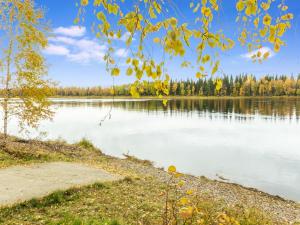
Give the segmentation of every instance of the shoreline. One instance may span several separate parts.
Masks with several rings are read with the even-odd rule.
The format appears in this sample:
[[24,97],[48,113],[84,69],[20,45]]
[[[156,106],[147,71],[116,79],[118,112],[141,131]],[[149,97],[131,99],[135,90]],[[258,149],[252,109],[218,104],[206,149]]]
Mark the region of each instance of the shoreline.
[[[300,201],[289,199],[279,195],[272,194],[254,187],[247,186],[237,183],[220,179],[216,179],[210,178],[204,175],[195,175],[187,173],[182,173],[184,176],[189,177],[193,179],[203,179],[218,183],[226,184],[231,186],[235,186],[244,189],[262,194],[268,197],[272,198],[289,203],[296,204],[300,205]],[[168,174],[165,168],[163,167],[159,167],[155,166],[155,162],[145,159],[141,159],[131,155],[123,154],[124,157],[119,157],[107,154],[101,152],[101,150],[97,148],[94,149],[97,149],[101,154],[101,155],[107,158],[119,161],[126,162],[134,163],[145,166],[148,166],[155,170],[163,171],[164,173]],[[67,145],[68,146],[73,146],[77,144],[75,143],[69,143],[64,140],[53,140],[49,139],[45,140],[25,139],[13,136],[10,136],[15,139],[20,140],[25,143],[28,142],[28,143],[32,142],[49,143],[61,142]],[[7,168],[6,166],[3,167],[2,168],[0,164],[0,169]],[[0,136],[1,138],[1,134],[0,132]],[[31,164],[30,162],[29,165]]]
[[[97,149],[93,147],[89,149],[86,144],[78,148],[78,144],[69,144],[65,142],[49,141],[27,140],[10,137],[11,153],[15,157],[22,160],[19,163],[14,160],[2,165],[0,163],[0,168],[5,168],[13,165],[28,164],[46,162],[68,161],[73,162],[78,162],[89,165],[126,177],[133,177],[129,179],[138,179],[141,181],[149,179],[156,185],[164,184],[169,178],[169,174],[161,168],[155,167],[151,161],[138,159],[132,156],[125,156],[124,159],[103,154]],[[184,189],[192,189],[201,195],[207,195],[214,201],[218,201],[225,202],[226,205],[241,205],[248,208],[257,208],[271,215],[274,220],[278,221],[280,225],[282,221],[293,222],[300,221],[300,203],[298,202],[264,192],[254,188],[244,186],[239,184],[210,179],[203,176],[196,176],[184,174],[182,179],[186,182]],[[28,160],[29,155],[33,160]],[[20,148],[23,151],[15,151]],[[22,161],[23,158],[27,158],[26,160]]]
[[161,98],[154,96],[142,96],[138,98],[137,98],[130,96],[51,96],[50,99],[114,99],[123,99],[144,100],[142,99],[149,100],[160,100],[164,99],[171,100],[219,100],[229,100],[248,99],[295,99],[300,100],[300,96],[164,96]]

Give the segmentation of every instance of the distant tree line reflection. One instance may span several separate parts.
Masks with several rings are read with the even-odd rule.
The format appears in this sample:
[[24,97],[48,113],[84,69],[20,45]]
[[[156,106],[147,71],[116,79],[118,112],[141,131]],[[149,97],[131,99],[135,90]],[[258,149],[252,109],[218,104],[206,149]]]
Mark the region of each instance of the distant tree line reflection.
[[187,116],[196,114],[201,115],[214,115],[214,117],[219,116],[223,118],[232,118],[244,120],[252,119],[257,115],[267,119],[300,119],[300,99],[294,98],[260,98],[258,99],[191,99],[169,100],[167,106],[164,106],[160,100],[131,101],[117,100],[113,102],[111,101],[94,100],[90,101],[76,101],[76,99],[68,101],[55,102],[55,105],[71,107],[80,107],[84,106],[91,107],[111,107],[131,111],[146,112],[150,114],[154,113],[159,114],[163,113],[171,115],[177,115],[182,114]]

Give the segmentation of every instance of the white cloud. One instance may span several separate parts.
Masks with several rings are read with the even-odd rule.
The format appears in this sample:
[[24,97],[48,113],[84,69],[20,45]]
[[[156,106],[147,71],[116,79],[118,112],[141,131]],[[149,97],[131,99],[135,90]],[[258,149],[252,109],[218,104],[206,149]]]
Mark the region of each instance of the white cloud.
[[105,45],[101,45],[97,42],[99,41],[87,39],[81,39],[79,40],[73,45],[85,51],[91,50],[92,51],[103,51],[107,49],[107,46]]
[[[68,60],[79,63],[83,64],[87,64],[91,62],[103,62],[103,58],[106,52],[108,47],[104,44],[100,44],[98,40],[85,37],[86,28],[84,27],[79,28],[79,27],[74,26],[72,27],[59,27],[54,30],[56,34],[60,34],[55,37],[49,37],[49,46],[45,49],[44,53],[50,55],[56,55],[65,56]],[[120,57],[127,57],[128,53],[125,48],[116,49],[115,56]],[[124,41],[128,38],[129,33],[125,33],[119,40]]]
[[268,47],[262,47],[262,48],[252,51],[242,55],[240,56],[242,57],[250,60],[251,58],[252,60],[252,56],[257,55],[258,52],[261,52],[261,56],[262,54],[261,59],[265,53],[269,52],[270,56],[269,54],[269,58],[273,57],[274,55],[275,57],[275,54],[273,50]]
[[90,61],[103,62],[103,58],[105,54],[106,53],[100,52],[85,51],[81,51],[76,53],[70,54],[69,53],[68,58],[72,61],[85,64],[92,62]]
[[80,37],[84,36],[86,32],[86,28],[85,27],[75,26],[72,26],[68,27],[59,27],[54,29],[54,33],[57,34],[73,37]]
[[65,56],[71,61],[80,63],[85,64],[89,63],[93,61],[99,62],[103,62],[103,58],[107,49],[107,47],[98,43],[97,41],[85,38],[81,39],[68,38],[62,37],[58,37],[49,39],[50,43],[44,52],[45,54],[52,55],[58,55]]
[[52,55],[58,55],[65,56],[69,55],[70,52],[69,49],[64,46],[60,45],[57,45],[49,44],[45,50],[44,51],[45,54]]
[[115,55],[119,57],[126,58],[128,55],[128,51],[126,49],[122,48],[118,49],[115,53]]
[[72,61],[78,62],[81,63],[88,63],[92,61],[101,62],[103,62],[103,58],[107,49],[106,45],[101,45],[95,41],[93,40],[86,39],[82,39],[77,41],[77,42],[73,44],[73,50],[71,54],[69,54],[68,58]]
[[59,37],[50,37],[48,40],[51,42],[60,43],[72,45],[72,43],[73,45],[76,41],[77,40],[69,37],[57,36]]
[[[44,53],[50,55],[56,55],[65,56],[68,60],[79,63],[83,64],[87,64],[93,61],[98,62],[103,62],[103,58],[107,49],[107,45],[101,45],[97,40],[93,40],[88,38],[82,37],[68,37],[60,35],[60,36],[53,37],[49,38],[49,42],[50,42],[49,46],[45,49]],[[63,31],[69,29],[61,27],[62,28],[59,29]],[[86,30],[83,26],[81,29]],[[73,35],[74,36],[74,32]]]

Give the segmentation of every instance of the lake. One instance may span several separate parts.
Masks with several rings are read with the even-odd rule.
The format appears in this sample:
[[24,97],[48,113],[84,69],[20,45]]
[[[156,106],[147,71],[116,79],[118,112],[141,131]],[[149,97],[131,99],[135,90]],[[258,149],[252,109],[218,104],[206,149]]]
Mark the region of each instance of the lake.
[[[76,142],[84,137],[90,140],[106,154],[122,157],[124,153],[155,162],[156,166],[165,168],[171,165],[175,165],[179,171],[199,176],[203,175],[216,180],[221,176],[233,182],[246,186],[257,188],[263,191],[300,202],[300,99],[292,98],[258,98],[256,99],[242,99],[170,100],[165,108],[160,100],[153,100],[95,99],[53,99],[53,107],[56,113],[52,121],[42,121],[39,131],[47,131],[47,136],[42,139],[54,139],[61,138],[71,142]],[[16,121],[10,120],[10,134],[19,135]],[[39,137],[37,132],[32,131],[28,138]]]

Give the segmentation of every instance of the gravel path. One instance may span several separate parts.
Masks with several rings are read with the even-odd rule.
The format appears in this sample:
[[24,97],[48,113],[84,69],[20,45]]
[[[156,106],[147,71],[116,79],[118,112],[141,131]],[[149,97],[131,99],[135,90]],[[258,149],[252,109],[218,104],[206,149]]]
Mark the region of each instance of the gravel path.
[[103,170],[90,167],[77,163],[56,162],[54,163],[48,163],[36,164],[28,166],[16,166],[0,170],[0,206],[8,205],[36,198],[42,197],[58,190],[62,190],[77,186],[92,184],[97,182],[114,181],[122,178],[119,176],[110,174]]
[[[201,194],[205,194],[210,196],[217,200],[222,200],[228,205],[243,205],[249,208],[257,208],[267,213],[272,216],[272,218],[278,222],[277,224],[287,224],[300,225],[300,203],[283,199],[277,196],[273,196],[253,188],[249,188],[236,184],[213,180],[208,179],[204,177],[197,177],[189,175],[183,175],[180,179],[186,181],[184,188],[187,190],[191,189]],[[120,159],[108,156],[107,159],[102,161],[107,163],[107,166],[103,165],[102,169],[115,172],[115,167],[120,171],[131,171],[140,175],[151,176],[163,182],[168,182],[169,178],[168,173],[163,170],[150,165],[146,162],[140,160],[139,164],[135,159]],[[110,166],[114,170],[109,170]]]

